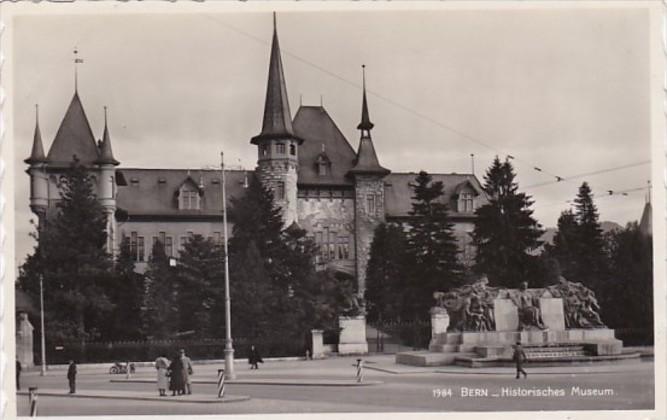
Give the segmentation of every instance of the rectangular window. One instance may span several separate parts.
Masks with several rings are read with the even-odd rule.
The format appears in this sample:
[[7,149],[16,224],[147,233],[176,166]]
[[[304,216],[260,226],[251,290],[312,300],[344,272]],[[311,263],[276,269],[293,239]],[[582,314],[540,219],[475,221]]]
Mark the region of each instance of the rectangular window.
[[158,241],[158,237],[157,236],[153,236],[152,239],[152,245],[151,252],[152,250],[155,246],[156,246]]
[[163,246],[166,245],[166,233],[164,232],[159,232],[158,237],[158,238],[160,242]]
[[280,154],[285,154],[286,152],[285,144],[283,143],[278,143],[277,146],[277,153]]
[[367,213],[370,215],[375,215],[375,195],[371,194],[367,194]]
[[144,237],[142,236],[137,238],[137,261],[142,262],[145,260],[145,254]]
[[219,232],[213,232],[213,239],[216,244],[220,244],[221,242],[221,233]]
[[261,146],[260,144],[260,154],[263,158],[264,157],[268,155],[268,150],[266,144],[262,144]]
[[349,259],[349,236],[345,235],[346,236],[339,236],[338,239],[338,259],[342,260],[346,260]]
[[188,237],[186,236],[180,236],[179,241],[179,250],[183,250],[188,239]]
[[290,144],[290,155],[294,156],[295,154],[296,156],[296,146],[294,144]]
[[276,186],[276,196],[275,198],[279,200],[283,200],[285,197],[285,186],[284,182],[280,181],[279,181]]
[[460,194],[459,203],[459,211],[462,212],[470,213],[474,211],[473,200],[473,194],[469,192],[464,192]]
[[137,261],[137,254],[138,256],[137,249],[137,232],[136,231],[132,232],[131,231],[130,240],[130,253],[133,257],[134,260]]
[[167,256],[168,257],[174,256],[173,255],[173,239],[171,236],[167,236],[165,240],[165,252]]

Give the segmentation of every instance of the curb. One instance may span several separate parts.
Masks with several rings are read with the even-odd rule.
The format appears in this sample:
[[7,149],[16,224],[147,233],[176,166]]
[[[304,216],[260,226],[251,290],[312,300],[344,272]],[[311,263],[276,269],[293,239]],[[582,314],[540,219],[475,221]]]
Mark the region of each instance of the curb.
[[[78,369],[110,368],[115,362],[106,362],[104,363],[93,363],[77,364]],[[296,361],[304,361],[304,357],[298,356],[293,356],[289,357],[262,358],[264,361],[269,362]],[[212,359],[210,360],[192,360],[193,365],[201,365],[222,364],[226,363],[224,359]],[[136,368],[145,367],[154,367],[154,361],[149,361],[133,362],[129,362],[134,364]],[[47,371],[52,370],[67,370],[69,365],[64,364],[47,365]],[[247,363],[247,359],[235,359],[234,361],[235,365]],[[39,371],[40,367],[38,364],[33,367],[25,369],[25,371]]]
[[[162,401],[172,403],[202,403],[206,404],[217,403],[230,403],[250,400],[251,396],[237,395],[226,396],[221,399],[214,398],[203,400],[190,400],[166,397],[168,398],[161,398],[156,396],[122,395],[96,394],[73,394],[51,391],[43,391],[38,392],[38,396],[54,397],[75,398],[103,399],[124,400],[149,401]],[[18,391],[16,395],[23,395],[27,396],[29,393],[25,391]]]
[[[274,380],[269,379],[265,380],[260,379],[250,380],[240,380],[226,380],[224,384],[233,385],[260,385],[293,386],[310,386],[333,387],[351,387],[370,386],[383,384],[385,382],[379,381],[365,381],[360,383],[351,381],[314,381],[300,380],[296,381]],[[110,379],[110,383],[156,383],[156,380],[146,379]],[[217,381],[213,380],[200,380],[192,380],[192,384],[217,384]]]

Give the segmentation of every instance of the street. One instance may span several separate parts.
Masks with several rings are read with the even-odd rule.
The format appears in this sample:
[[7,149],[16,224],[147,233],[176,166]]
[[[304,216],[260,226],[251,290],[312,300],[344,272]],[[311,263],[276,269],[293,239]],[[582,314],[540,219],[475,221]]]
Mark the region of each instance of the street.
[[[511,368],[472,369],[452,367],[424,368],[395,365],[392,356],[366,356],[368,368],[364,370],[364,381],[378,381],[367,386],[355,386],[354,357],[344,357],[315,361],[280,361],[264,363],[259,370],[249,370],[246,363],[237,363],[237,380],[247,383],[227,383],[225,396],[250,396],[246,401],[203,403],[163,400],[142,401],[133,399],[73,398],[66,395],[67,383],[64,371],[52,370],[43,378],[36,372],[26,373],[22,379],[22,391],[33,385],[45,390],[62,389],[63,396],[39,395],[39,415],[216,414],[342,412],[414,412],[556,410],[617,410],[652,409],[654,399],[653,361],[639,361],[605,365],[566,366],[555,368],[528,368],[528,379],[516,380]],[[158,396],[154,383],[126,383],[109,381],[125,379],[125,375],[110,375],[103,368],[89,369],[83,367],[78,377],[77,390],[102,396],[122,391],[131,391],[137,396]],[[219,365],[195,365],[193,396],[216,396],[215,376]],[[155,375],[151,367],[138,368],[132,380],[153,380]],[[28,396],[18,395],[18,416],[28,415]],[[294,384],[278,386],[272,382],[289,380]],[[322,385],[311,385],[314,380],[324,381]],[[349,386],[340,384],[349,380]]]

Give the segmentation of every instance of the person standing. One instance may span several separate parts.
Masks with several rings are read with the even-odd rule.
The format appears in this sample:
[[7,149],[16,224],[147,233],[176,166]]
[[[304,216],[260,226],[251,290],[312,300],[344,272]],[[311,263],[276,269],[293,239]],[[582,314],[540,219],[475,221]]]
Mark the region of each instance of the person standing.
[[76,363],[72,360],[70,360],[68,369],[67,373],[67,377],[69,384],[69,393],[73,395],[76,391],[76,383],[77,367]]
[[514,347],[513,359],[516,365],[516,379],[520,379],[520,374],[524,374],[524,379],[527,378],[527,374],[523,368],[523,363],[527,361],[527,357],[523,348],[519,340]]
[[168,380],[167,373],[169,366],[169,361],[163,353],[155,360],[155,367],[157,371],[157,386],[160,396],[166,396],[166,390],[168,387]]
[[191,380],[191,376],[193,373],[192,362],[190,358],[186,356],[185,350],[181,348],[180,352],[180,356],[182,367],[184,382],[184,386],[187,394],[192,394]]
[[249,356],[249,364],[251,365],[251,369],[258,369],[258,363],[263,363],[263,361],[259,352],[255,346],[253,345],[252,344],[250,349]]
[[20,377],[22,369],[22,367],[21,363],[17,360],[16,361],[16,389],[17,391],[21,389],[20,386]]
[[184,392],[184,387],[183,372],[181,360],[180,356],[177,352],[174,356],[169,366],[168,370],[168,374],[170,378],[169,389],[172,390],[172,396],[178,395],[182,395]]

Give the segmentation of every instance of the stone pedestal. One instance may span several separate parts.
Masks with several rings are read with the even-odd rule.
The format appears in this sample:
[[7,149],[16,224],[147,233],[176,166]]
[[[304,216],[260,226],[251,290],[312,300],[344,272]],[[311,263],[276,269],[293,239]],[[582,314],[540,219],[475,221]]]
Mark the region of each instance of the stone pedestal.
[[494,299],[494,315],[496,327],[496,331],[517,331],[519,324],[518,312],[517,308],[510,299]]
[[565,329],[563,303],[561,298],[540,298],[540,305],[542,320],[545,326],[552,331],[564,331]]
[[315,330],[311,330],[312,350],[311,358],[316,359],[321,359],[325,357],[325,349],[323,341],[323,330],[319,330],[313,329]]
[[366,340],[366,325],[364,316],[348,317],[341,316],[339,319],[339,327],[341,330],[339,336],[338,352],[340,355],[355,354],[368,354],[368,344]]
[[16,332],[16,358],[21,364],[22,368],[30,368],[34,366],[33,335],[34,328],[28,318],[28,314],[24,312],[20,312],[18,316]]

